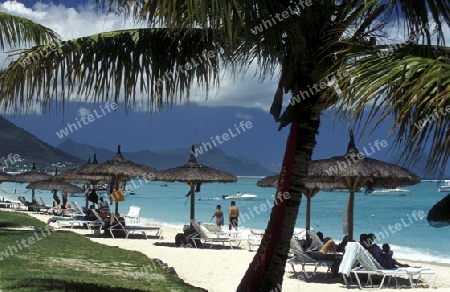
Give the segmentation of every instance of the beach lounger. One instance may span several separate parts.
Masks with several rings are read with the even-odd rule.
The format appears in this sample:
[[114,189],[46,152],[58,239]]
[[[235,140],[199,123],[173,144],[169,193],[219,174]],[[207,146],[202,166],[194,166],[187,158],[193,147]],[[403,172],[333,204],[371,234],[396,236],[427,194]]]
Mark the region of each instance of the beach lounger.
[[211,243],[210,248],[212,248],[212,244],[215,243],[221,243],[223,244],[228,243],[230,244],[230,248],[233,249],[232,243],[238,242],[238,246],[239,245],[241,241],[246,240],[245,238],[231,237],[209,237],[201,227],[199,223],[194,219],[191,219],[190,222],[192,226],[195,230],[196,232],[185,238],[187,238],[189,242],[193,242],[195,247],[197,248],[197,241],[199,241],[203,243],[207,243],[207,242]]
[[242,233],[240,231],[228,230],[222,230],[221,227],[217,226],[216,224],[208,223],[199,224],[207,230],[207,232],[208,232],[217,236],[218,237],[222,236],[223,237],[232,237],[230,236],[236,237]]
[[314,270],[313,275],[315,275],[318,267],[327,267],[327,271],[325,277],[327,277],[328,273],[331,272],[331,268],[333,264],[334,260],[319,260],[312,258],[300,244],[296,238],[292,236],[290,243],[290,250],[295,256],[287,261],[291,266],[295,274],[295,264],[302,264],[302,273],[307,277],[307,273],[305,267],[305,266],[309,265],[314,266]]
[[159,227],[145,226],[135,226],[123,225],[118,218],[114,215],[115,220],[116,224],[113,225],[108,228],[112,237],[115,238],[114,236],[114,232],[115,230],[119,230],[124,231],[126,240],[130,234],[134,234],[139,233],[145,236],[146,239],[148,239],[147,234],[147,232],[152,231],[156,231],[156,235],[158,239],[162,239],[163,230]]
[[74,225],[78,224],[78,225],[82,226],[86,226],[89,230],[93,232],[95,226],[96,227],[100,227],[97,229],[101,229],[104,224],[103,220],[97,218],[96,220],[89,220],[73,218],[66,217],[60,216],[54,216],[52,217],[51,217],[53,221],[57,223],[59,228],[61,228],[61,223],[64,223],[70,225],[70,229],[73,229]]
[[249,234],[248,236],[247,243],[249,251],[253,251],[253,248],[259,246],[260,246],[262,238],[261,236]]
[[[383,286],[386,279],[388,279],[388,286],[392,278],[395,280],[396,287],[398,284],[397,277],[406,277],[408,280],[411,287],[416,286],[421,278],[422,275],[429,275],[428,285],[431,289],[437,276],[437,273],[431,269],[419,267],[408,267],[393,269],[387,269],[382,267],[372,256],[372,255],[357,242],[349,242],[346,247],[346,251],[339,268],[339,273],[342,273],[344,280],[348,287],[347,277],[353,274],[356,279],[360,289],[364,290],[375,289],[381,289]],[[381,276],[381,281],[379,287],[374,287],[372,280],[372,276]],[[367,275],[367,281],[365,285],[362,284],[359,275]],[[358,267],[353,267],[357,261],[361,265]],[[414,276],[418,276],[418,278],[414,280]]]
[[139,206],[131,205],[127,214],[122,217],[130,219],[131,222],[139,223],[140,221],[140,216],[139,218],[140,210],[141,209]]
[[310,246],[308,249],[312,251],[316,251],[321,249],[322,248],[324,244],[318,236],[313,230],[309,230],[307,231],[312,241]]
[[17,209],[16,207],[16,211],[21,210],[21,206],[25,206],[26,207],[28,211],[32,211],[39,212],[41,208],[39,207],[40,206],[31,202],[26,201],[26,200],[23,196],[19,196],[18,199],[22,205],[19,205]]

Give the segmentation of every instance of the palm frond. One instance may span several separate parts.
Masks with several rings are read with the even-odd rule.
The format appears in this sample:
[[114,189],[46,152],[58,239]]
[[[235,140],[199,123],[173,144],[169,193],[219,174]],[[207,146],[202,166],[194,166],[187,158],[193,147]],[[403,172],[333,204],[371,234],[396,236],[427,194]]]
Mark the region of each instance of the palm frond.
[[16,104],[25,107],[34,99],[46,102],[53,98],[63,102],[76,96],[78,100],[117,101],[123,96],[127,105],[131,105],[141,94],[146,101],[149,112],[173,103],[177,98],[181,99],[189,96],[192,85],[204,86],[207,93],[211,86],[218,85],[219,70],[219,59],[222,55],[224,44],[213,42],[204,36],[204,31],[187,31],[181,38],[168,37],[164,29],[132,29],[98,34],[48,45],[34,47],[26,51],[6,69],[0,74],[0,98],[8,107]]
[[366,130],[371,122],[377,120],[375,127],[369,129],[372,131],[391,115],[395,117],[396,122],[390,130],[396,134],[395,146],[408,149],[402,158],[404,162],[414,162],[423,154],[427,144],[431,143],[431,153],[428,161],[427,170],[431,172],[436,170],[435,165],[442,165],[447,162],[450,155],[450,131],[449,127],[450,117],[446,112],[447,106],[450,114],[450,48],[442,47],[432,48],[422,45],[400,44],[395,51],[377,51],[375,46],[371,52],[366,50],[364,55],[360,52],[346,55],[352,62],[346,63],[346,69],[350,75],[337,81],[340,90],[338,110],[346,117],[350,115],[362,121]]
[[0,12],[0,49],[4,50],[7,47],[16,47],[47,43],[60,40],[60,38],[56,32],[42,25],[36,23],[28,19],[10,14],[5,12]]

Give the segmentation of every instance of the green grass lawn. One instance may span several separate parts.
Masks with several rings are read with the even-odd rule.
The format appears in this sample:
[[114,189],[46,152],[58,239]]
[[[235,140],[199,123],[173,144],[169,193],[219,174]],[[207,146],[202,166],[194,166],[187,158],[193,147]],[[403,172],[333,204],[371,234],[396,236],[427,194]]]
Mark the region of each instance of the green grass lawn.
[[167,291],[207,291],[186,284],[180,279],[163,270],[154,262],[141,253],[98,244],[82,236],[69,231],[52,231],[47,229],[45,224],[23,213],[15,212],[0,211],[0,227],[37,226],[43,229],[35,231],[22,231],[0,230],[0,291],[4,292],[11,291]]

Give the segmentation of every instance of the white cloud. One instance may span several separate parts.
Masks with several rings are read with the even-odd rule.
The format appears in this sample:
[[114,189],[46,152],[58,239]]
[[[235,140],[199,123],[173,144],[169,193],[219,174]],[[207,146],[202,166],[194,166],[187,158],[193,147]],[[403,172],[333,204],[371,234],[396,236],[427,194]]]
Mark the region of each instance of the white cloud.
[[[93,6],[80,6],[76,9],[66,7],[62,5],[46,4],[38,3],[31,7],[26,7],[21,3],[13,1],[6,1],[0,5],[0,10],[13,14],[25,17],[34,21],[42,24],[56,31],[64,39],[68,39],[76,37],[85,36],[107,31],[145,27],[145,24],[137,23],[130,19],[126,20],[122,17],[114,13],[105,14],[97,11]],[[211,90],[207,99],[204,90],[193,88],[191,92],[190,102],[194,102],[206,106],[236,106],[254,108],[259,108],[265,111],[269,110],[276,88],[276,81],[265,80],[263,83],[251,77],[251,74],[247,74],[243,80],[233,80],[228,73],[224,73],[220,83],[220,88]],[[133,106],[134,110],[139,111],[147,111],[147,98],[148,94],[140,94],[141,101],[137,100]],[[83,97],[79,97],[74,94],[68,100],[78,101],[87,99]],[[0,62],[7,58],[5,54],[0,54]],[[4,66],[8,65],[9,59],[3,62]],[[250,71],[255,71],[256,66],[251,66]],[[183,105],[187,100],[178,103]]]

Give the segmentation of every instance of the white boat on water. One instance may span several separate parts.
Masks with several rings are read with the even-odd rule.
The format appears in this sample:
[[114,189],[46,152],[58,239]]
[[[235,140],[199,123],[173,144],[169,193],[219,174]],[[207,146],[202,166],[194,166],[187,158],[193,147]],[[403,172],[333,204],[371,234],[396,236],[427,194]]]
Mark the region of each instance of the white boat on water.
[[233,200],[249,200],[253,199],[257,197],[257,195],[253,194],[242,194],[239,192],[238,192],[234,195],[223,195],[222,198],[226,200],[232,199]]
[[375,190],[369,193],[369,195],[376,196],[387,196],[391,195],[396,196],[406,196],[410,191],[406,189],[395,188],[393,189],[385,189]]
[[444,185],[441,185],[438,189],[439,192],[450,192],[450,180],[444,180]]

